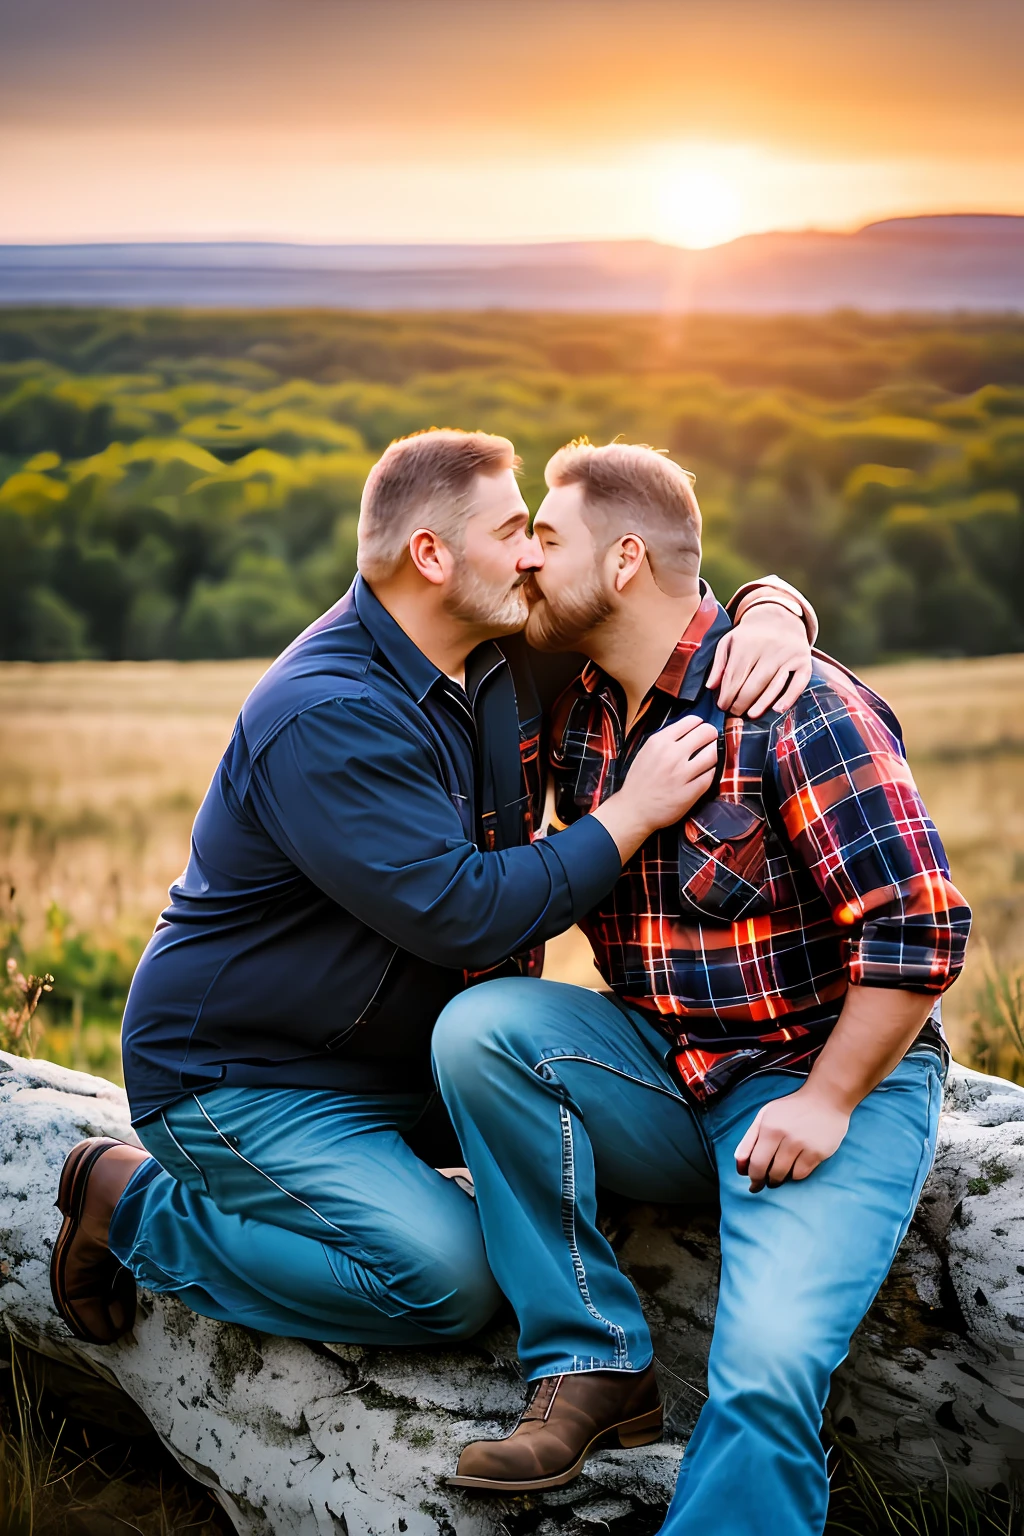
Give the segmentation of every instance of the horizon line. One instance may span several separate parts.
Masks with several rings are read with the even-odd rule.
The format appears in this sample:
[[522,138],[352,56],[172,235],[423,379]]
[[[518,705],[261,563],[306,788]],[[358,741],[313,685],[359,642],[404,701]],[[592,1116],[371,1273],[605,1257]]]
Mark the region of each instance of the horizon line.
[[1010,213],[977,209],[888,215],[850,226],[781,226],[743,233],[711,245],[695,246],[651,236],[582,235],[573,238],[469,239],[402,240],[285,238],[254,235],[227,235],[212,237],[155,235],[142,237],[110,236],[98,239],[66,237],[57,239],[7,240],[0,236],[0,250],[85,249],[161,246],[206,248],[214,246],[250,246],[309,249],[398,248],[440,249],[451,248],[525,248],[599,245],[628,246],[647,245],[693,254],[721,249],[742,241],[782,236],[821,236],[847,238],[884,225],[944,220],[991,220],[995,222],[1024,221],[1024,212]]

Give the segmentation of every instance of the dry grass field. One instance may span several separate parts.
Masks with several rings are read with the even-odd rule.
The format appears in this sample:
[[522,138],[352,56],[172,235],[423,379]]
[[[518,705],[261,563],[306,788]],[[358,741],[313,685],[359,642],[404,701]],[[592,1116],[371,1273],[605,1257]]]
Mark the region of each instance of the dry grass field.
[[[63,943],[76,934],[120,956],[128,971],[187,856],[190,823],[245,695],[265,666],[260,661],[245,662],[14,664],[0,665],[0,880],[7,898],[7,918],[20,915],[23,942],[31,950],[47,942],[47,912],[59,907],[58,938]],[[1001,962],[1024,959],[1024,655],[969,660],[929,661],[870,670],[868,680],[891,700],[904,723],[909,750],[924,796],[946,842],[955,879],[976,910],[976,934]],[[965,1043],[978,982],[982,945],[976,941],[967,974],[950,996],[946,1013],[955,1045]],[[547,974],[586,983],[595,979],[588,950],[578,933],[550,945]],[[69,1023],[56,1017],[52,1033],[59,1056],[81,1058],[82,1006],[78,1007],[76,1052],[62,1038]],[[90,1065],[117,1075],[113,1040],[86,1053]]]

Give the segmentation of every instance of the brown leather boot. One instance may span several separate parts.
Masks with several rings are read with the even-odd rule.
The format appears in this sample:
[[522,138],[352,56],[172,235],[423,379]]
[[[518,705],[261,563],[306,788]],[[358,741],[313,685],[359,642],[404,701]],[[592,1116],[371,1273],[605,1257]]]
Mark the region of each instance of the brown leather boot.
[[115,1207],[136,1168],[150,1156],[142,1150],[109,1138],[89,1138],[74,1147],[63,1166],[56,1204],[65,1217],[53,1249],[50,1267],[51,1291],[56,1308],[74,1334],[82,1340],[95,1344],[113,1343],[133,1328],[136,1310],[135,1279],[108,1249],[108,1228]]
[[532,1384],[533,1392],[523,1416],[511,1434],[502,1440],[472,1442],[461,1452],[456,1475],[447,1479],[449,1486],[508,1492],[550,1489],[563,1486],[579,1476],[588,1455],[601,1445],[635,1447],[658,1441],[663,1431],[663,1410],[653,1365],[637,1375],[623,1371],[572,1373],[542,1379]]

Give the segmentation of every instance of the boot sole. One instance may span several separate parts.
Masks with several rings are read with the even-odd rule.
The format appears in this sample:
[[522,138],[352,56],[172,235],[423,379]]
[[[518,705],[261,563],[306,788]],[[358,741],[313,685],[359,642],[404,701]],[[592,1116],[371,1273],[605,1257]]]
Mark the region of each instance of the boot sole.
[[[87,1343],[104,1344],[116,1341],[94,1334],[80,1322],[64,1289],[67,1255],[81,1220],[89,1174],[99,1157],[108,1150],[123,1143],[113,1138],[101,1138],[89,1145],[83,1145],[77,1156],[70,1154],[63,1167],[59,1184],[56,1205],[65,1217],[52,1251],[50,1265],[50,1280],[51,1294],[57,1311],[76,1337]],[[132,1300],[122,1299],[128,1321],[120,1336],[129,1331],[134,1323],[134,1279],[132,1279]],[[114,1273],[111,1285],[111,1296],[123,1271],[122,1267]]]
[[654,1443],[663,1437],[663,1406],[656,1409],[603,1430],[588,1443],[575,1463],[565,1470],[547,1477],[527,1480],[510,1480],[454,1475],[445,1479],[447,1486],[498,1492],[518,1492],[541,1491],[563,1487],[579,1476],[588,1457],[606,1441],[616,1441],[621,1449],[635,1448]]

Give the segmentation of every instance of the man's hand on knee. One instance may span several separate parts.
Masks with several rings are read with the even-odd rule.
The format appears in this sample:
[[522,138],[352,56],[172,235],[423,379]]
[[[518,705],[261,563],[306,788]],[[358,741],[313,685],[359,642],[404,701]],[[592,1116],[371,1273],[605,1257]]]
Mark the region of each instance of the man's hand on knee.
[[851,1109],[816,1091],[810,1082],[795,1092],[764,1105],[736,1149],[735,1156],[738,1173],[749,1177],[751,1193],[780,1185],[788,1178],[803,1180],[821,1163],[834,1154],[847,1133]]
[[851,985],[847,991],[839,1020],[810,1071],[806,1084],[792,1094],[764,1105],[735,1151],[738,1172],[751,1178],[751,1192],[780,1185],[788,1177],[803,1179],[836,1151],[845,1136],[853,1110],[897,1066],[927,1020],[934,1000],[930,995],[907,990]]

